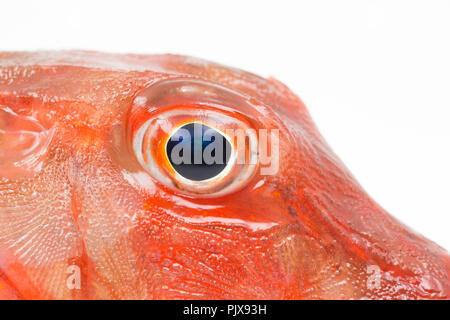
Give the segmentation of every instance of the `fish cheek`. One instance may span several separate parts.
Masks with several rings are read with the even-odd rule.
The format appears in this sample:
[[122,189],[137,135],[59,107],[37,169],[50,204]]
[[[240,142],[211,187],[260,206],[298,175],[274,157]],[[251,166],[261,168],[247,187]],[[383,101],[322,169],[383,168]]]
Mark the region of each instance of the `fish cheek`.
[[156,298],[184,299],[189,298],[222,299],[243,298],[274,298],[279,297],[283,294],[277,286],[279,282],[279,275],[278,268],[272,263],[271,256],[268,250],[271,246],[265,233],[253,233],[244,228],[213,224],[201,225],[181,222],[174,217],[154,208],[152,214],[142,218],[132,232],[132,242],[136,247],[140,269],[145,270],[143,274],[152,291],[152,295]]

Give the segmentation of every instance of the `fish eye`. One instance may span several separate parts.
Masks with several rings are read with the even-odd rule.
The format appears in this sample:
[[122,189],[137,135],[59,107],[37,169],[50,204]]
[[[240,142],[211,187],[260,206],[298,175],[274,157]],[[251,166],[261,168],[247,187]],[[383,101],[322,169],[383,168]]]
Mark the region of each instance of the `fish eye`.
[[225,135],[210,127],[201,123],[189,123],[182,126],[175,131],[168,140],[166,146],[166,154],[170,163],[176,172],[185,178],[195,181],[202,181],[215,178],[226,168],[229,163],[232,147]]
[[171,79],[161,81],[146,88],[136,96],[131,107],[127,125],[130,144],[136,160],[151,177],[163,185],[188,196],[205,197],[221,196],[237,190],[247,184],[254,175],[258,166],[258,138],[256,132],[257,121],[247,116],[254,108],[247,99],[228,89],[210,83],[192,79]]

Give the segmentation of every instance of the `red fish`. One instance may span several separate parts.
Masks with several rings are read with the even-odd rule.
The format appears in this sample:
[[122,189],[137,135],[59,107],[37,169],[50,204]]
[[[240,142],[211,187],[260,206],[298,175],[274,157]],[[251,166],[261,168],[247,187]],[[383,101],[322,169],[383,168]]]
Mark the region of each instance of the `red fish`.
[[[444,249],[405,227],[370,198],[320,135],[301,100],[284,85],[273,78],[266,79],[243,71],[188,57],[172,55],[123,55],[72,51],[68,52],[0,53],[0,298],[5,299],[448,299],[450,295],[450,257]],[[259,155],[251,141],[261,144],[262,136],[248,136],[244,148],[239,152],[235,138],[230,139],[232,156],[220,173],[197,180],[178,171],[167,155],[169,137],[188,123],[201,123],[225,135],[228,129],[278,132],[278,138],[269,134],[271,156],[277,154],[276,168],[267,174],[268,162],[235,163],[235,155]]]

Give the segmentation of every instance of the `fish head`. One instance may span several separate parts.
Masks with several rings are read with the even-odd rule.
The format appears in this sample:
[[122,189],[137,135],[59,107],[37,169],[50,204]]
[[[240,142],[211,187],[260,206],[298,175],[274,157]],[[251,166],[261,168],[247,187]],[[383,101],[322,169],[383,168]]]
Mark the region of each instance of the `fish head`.
[[[73,51],[69,52],[0,53],[0,261],[0,295],[22,298],[210,299],[315,299],[448,298],[450,260],[445,250],[402,225],[369,197],[321,136],[301,100],[279,81],[191,57],[171,55],[122,55]],[[218,167],[205,162],[207,156],[224,161]],[[195,133],[200,132],[200,148],[191,150],[197,140]],[[201,163],[194,163],[198,154]]]

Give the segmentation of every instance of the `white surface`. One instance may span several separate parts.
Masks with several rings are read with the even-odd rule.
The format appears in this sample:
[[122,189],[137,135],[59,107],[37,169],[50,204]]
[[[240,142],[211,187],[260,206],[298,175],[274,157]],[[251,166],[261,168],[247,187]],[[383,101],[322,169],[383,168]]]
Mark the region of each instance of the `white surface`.
[[9,1],[1,5],[0,32],[0,50],[66,49],[75,48],[122,52],[151,53],[169,52],[198,56],[265,75],[272,75],[289,85],[305,102],[326,139],[374,199],[395,216],[429,238],[450,250],[450,128],[448,123],[450,119],[450,1],[285,1],[177,1],[120,1],[75,1],[70,4],[65,1]]

